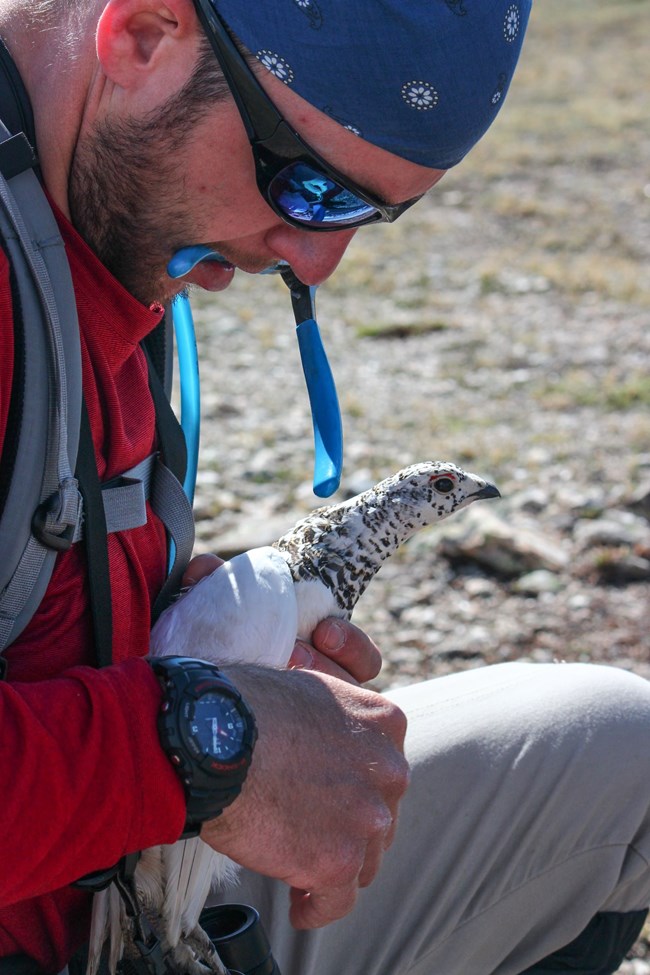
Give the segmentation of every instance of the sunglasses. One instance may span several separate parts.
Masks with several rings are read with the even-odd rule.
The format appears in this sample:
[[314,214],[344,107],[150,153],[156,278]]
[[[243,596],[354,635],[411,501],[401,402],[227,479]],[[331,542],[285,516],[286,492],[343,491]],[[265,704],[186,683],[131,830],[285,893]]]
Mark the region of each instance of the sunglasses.
[[269,98],[234,43],[225,24],[216,12],[210,0],[194,0],[198,15],[228,84],[245,127],[254,158],[257,186],[264,199],[285,222],[301,229],[316,231],[332,231],[355,228],[378,222],[392,222],[419,200],[420,196],[396,205],[387,204],[342,175],[304,142],[283,117]]

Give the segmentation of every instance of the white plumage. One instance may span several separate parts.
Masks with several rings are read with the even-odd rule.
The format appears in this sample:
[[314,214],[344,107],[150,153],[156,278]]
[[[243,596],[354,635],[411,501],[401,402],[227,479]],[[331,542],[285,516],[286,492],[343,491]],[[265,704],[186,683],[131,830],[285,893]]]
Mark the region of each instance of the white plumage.
[[[317,624],[329,615],[348,619],[357,601],[385,559],[418,530],[444,518],[479,499],[500,496],[494,485],[449,463],[429,462],[410,466],[350,500],[313,511],[271,547],[258,548],[234,557],[182,595],[159,619],[151,633],[151,655],[159,656],[177,654],[202,658],[218,664],[246,662],[276,667],[286,667],[297,637],[308,640]],[[225,971],[197,922],[209,892],[237,869],[230,861],[197,838],[145,851],[135,872],[140,899],[166,950],[172,952],[177,972],[194,975]],[[95,975],[102,944],[109,937],[112,972],[125,946],[129,950],[129,923],[125,916],[115,887],[95,895],[88,975]]]

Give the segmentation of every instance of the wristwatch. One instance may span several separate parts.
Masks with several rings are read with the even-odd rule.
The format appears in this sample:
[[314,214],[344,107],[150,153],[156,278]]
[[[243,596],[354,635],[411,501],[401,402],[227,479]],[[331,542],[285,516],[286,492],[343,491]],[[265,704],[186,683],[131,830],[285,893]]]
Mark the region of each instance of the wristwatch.
[[162,746],[179,775],[185,790],[187,801],[187,820],[181,839],[199,834],[202,823],[217,816],[239,796],[248,771],[257,735],[254,717],[238,690],[215,665],[201,660],[179,656],[150,659],[151,666],[163,685],[164,697],[158,720],[158,728]]

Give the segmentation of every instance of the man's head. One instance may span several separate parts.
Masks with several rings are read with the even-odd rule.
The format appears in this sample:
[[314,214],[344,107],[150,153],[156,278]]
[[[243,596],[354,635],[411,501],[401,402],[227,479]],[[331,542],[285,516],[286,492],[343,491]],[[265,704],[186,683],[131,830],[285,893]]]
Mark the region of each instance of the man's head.
[[[180,286],[160,275],[175,251],[193,243],[210,244],[236,266],[252,272],[284,259],[306,283],[317,283],[331,274],[355,231],[349,227],[316,240],[310,232],[286,225],[257,192],[251,151],[242,122],[231,98],[220,98],[224,90],[215,57],[206,56],[206,35],[197,22],[192,0],[113,0],[102,10],[97,29],[97,53],[101,72],[95,88],[99,98],[87,100],[93,111],[81,129],[72,160],[68,194],[73,221],[110,270],[142,301],[165,297]],[[399,204],[426,191],[443,174],[405,161],[363,141],[325,114],[317,111],[260,66],[256,69],[268,94],[289,122],[322,155],[350,179],[387,204]],[[234,269],[212,264],[200,266],[181,280],[217,290],[229,284]],[[171,77],[187,63],[192,52],[192,71],[176,92]]]
[[[29,35],[18,18],[6,32],[36,109],[38,147],[48,188],[105,263],[141,301],[164,298],[179,288],[164,273],[168,261],[178,248],[204,242],[226,256],[234,265],[252,272],[283,259],[307,283],[318,283],[334,270],[354,231],[349,228],[323,235],[286,224],[257,191],[255,167],[243,122],[228,92],[197,15],[200,6],[213,0],[2,0],[3,7],[27,12],[30,26],[48,16],[49,30],[35,29]],[[370,114],[378,102],[384,105],[385,123],[376,130],[364,118],[362,139],[346,124],[347,118],[329,87],[331,76],[323,65],[333,56],[327,40],[326,23],[340,19],[349,55],[353,24],[348,9],[357,10],[359,3],[296,0],[269,0],[269,4],[255,5],[253,19],[266,23],[268,9],[288,12],[303,20],[314,38],[291,85],[260,65],[255,70],[267,94],[303,140],[346,178],[387,204],[397,205],[423,193],[443,175],[427,147],[432,145],[427,119],[435,113],[442,120],[448,89],[437,82],[440,94],[433,109],[425,92],[408,94],[408,84],[430,78],[417,66],[400,84],[400,108],[412,134],[402,140],[400,152],[389,151],[396,129],[405,129],[386,108],[393,104],[394,88],[383,90],[391,71],[398,72],[401,54],[381,46],[380,79],[354,93],[366,98]],[[400,23],[405,37],[421,26],[424,0],[367,0],[369,23],[383,29],[403,6],[409,12]],[[473,0],[477,8],[488,6],[500,30],[517,32],[503,47],[510,52],[518,48],[530,0]],[[436,23],[442,15],[453,25],[482,15],[471,7],[472,0],[425,0]],[[233,270],[206,266],[187,276],[181,283],[196,283],[217,290],[228,285]],[[254,5],[224,4],[227,19],[235,8],[236,23],[228,23],[257,54],[268,49],[259,47],[250,25],[237,20]],[[499,98],[485,116],[484,91],[475,91],[484,120],[470,119],[472,136],[495,114]],[[409,138],[425,152],[426,166],[410,160]],[[436,52],[446,41],[432,45],[430,73],[438,62]],[[474,30],[469,33],[475,50],[484,50]],[[459,57],[455,26],[451,35],[454,58]],[[330,77],[318,97],[318,79]],[[303,88],[301,78],[310,77],[310,88]],[[425,107],[416,107],[421,94]]]

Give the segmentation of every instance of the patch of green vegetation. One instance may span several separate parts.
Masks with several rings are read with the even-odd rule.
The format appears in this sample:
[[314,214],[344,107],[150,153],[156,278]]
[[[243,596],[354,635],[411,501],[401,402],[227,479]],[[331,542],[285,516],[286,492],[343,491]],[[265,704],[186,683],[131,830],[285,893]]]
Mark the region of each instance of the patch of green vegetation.
[[427,320],[417,319],[412,321],[396,322],[374,322],[370,324],[358,324],[355,329],[355,333],[358,338],[385,339],[406,339],[420,335],[447,330],[450,326],[445,322],[437,320]]
[[650,376],[637,376],[627,380],[619,386],[615,386],[605,391],[605,405],[608,409],[621,411],[641,406],[650,406]]
[[246,480],[253,484],[261,485],[265,484],[286,483],[290,484],[295,482],[296,475],[294,470],[284,467],[277,466],[270,470],[264,470],[247,472],[243,475]]
[[633,453],[640,453],[647,451],[650,440],[650,415],[645,412],[636,414],[634,424],[628,432],[627,438],[630,448]]
[[650,377],[641,374],[631,375],[623,378],[610,375],[601,380],[593,377],[581,370],[571,370],[558,381],[549,384],[538,393],[546,408],[565,409],[573,407],[591,407],[610,412],[620,412],[642,407],[650,407]]

